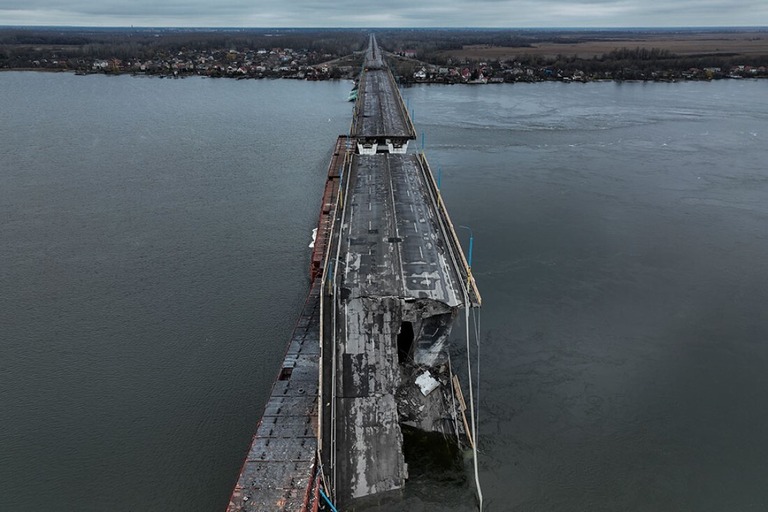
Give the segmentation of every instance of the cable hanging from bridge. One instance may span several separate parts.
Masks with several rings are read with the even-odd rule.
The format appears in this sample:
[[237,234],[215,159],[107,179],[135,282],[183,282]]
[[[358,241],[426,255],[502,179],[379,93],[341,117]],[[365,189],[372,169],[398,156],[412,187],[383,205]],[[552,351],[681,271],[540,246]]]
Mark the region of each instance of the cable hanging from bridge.
[[477,398],[476,402],[477,404],[475,421],[479,425],[480,387],[480,310],[476,308],[472,310],[474,326],[476,351],[476,376]]
[[[478,461],[478,442],[475,410],[476,406],[474,401],[471,352],[470,337],[470,312],[469,297],[465,293],[465,323],[468,376],[470,400],[471,427],[473,443],[472,442],[474,474],[479,504],[479,510],[482,512],[483,508],[483,496],[479,478]],[[478,383],[479,381],[479,371],[478,373]]]
[[477,378],[478,402],[476,403],[474,399],[474,389],[472,373],[470,322],[470,311],[471,307],[469,293],[470,284],[472,280],[472,274],[471,274],[474,239],[474,235],[471,228],[461,224],[459,228],[468,230],[470,234],[468,252],[468,257],[466,262],[467,282],[464,288],[465,329],[466,337],[467,365],[470,400],[471,431],[473,441],[472,445],[473,453],[473,463],[475,480],[479,504],[479,510],[482,512],[483,506],[483,496],[479,478],[478,461],[478,446],[479,440],[477,434],[477,416],[479,416],[479,396],[480,382],[479,371],[480,367],[479,352],[479,321],[473,311],[473,320],[477,358]]

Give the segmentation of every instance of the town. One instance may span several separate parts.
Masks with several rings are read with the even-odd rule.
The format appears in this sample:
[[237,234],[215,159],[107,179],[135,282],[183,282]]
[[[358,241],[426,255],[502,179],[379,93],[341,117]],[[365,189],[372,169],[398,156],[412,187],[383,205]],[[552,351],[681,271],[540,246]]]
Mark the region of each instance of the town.
[[[354,79],[362,62],[364,38],[355,30],[302,31],[246,33],[204,32],[164,29],[115,30],[103,33],[80,33],[71,31],[6,29],[0,31],[0,70],[26,70],[69,71],[78,74],[126,74],[176,78],[195,76],[247,79],[279,78],[305,80]],[[448,42],[427,31],[423,40],[391,31],[380,38],[400,83],[481,84],[552,81],[583,82],[598,80],[667,81],[760,78],[768,78],[768,53],[704,53],[684,56],[663,48],[631,47],[632,41],[617,40],[615,47],[604,53],[594,50],[591,56],[531,53],[544,38],[539,36],[507,42],[507,46],[484,45],[476,52],[464,49],[473,47],[461,43],[477,41],[477,35],[452,34]]]

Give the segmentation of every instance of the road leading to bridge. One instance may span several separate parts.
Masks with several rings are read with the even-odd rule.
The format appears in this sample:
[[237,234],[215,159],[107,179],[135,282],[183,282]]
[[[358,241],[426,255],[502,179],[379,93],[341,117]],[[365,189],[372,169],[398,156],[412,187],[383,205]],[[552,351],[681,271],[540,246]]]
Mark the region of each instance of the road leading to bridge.
[[372,34],[358,85],[358,95],[353,114],[351,136],[358,140],[358,153],[373,154],[382,149],[392,153],[406,153],[408,141],[416,138],[415,128],[399,93],[397,86],[390,70],[385,66],[381,52]]

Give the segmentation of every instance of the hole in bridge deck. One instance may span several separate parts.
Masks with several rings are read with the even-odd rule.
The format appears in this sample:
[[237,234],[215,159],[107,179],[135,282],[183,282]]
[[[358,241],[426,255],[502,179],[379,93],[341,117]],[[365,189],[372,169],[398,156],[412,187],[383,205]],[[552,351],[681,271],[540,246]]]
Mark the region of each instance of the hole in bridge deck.
[[400,331],[397,336],[398,362],[401,364],[407,361],[411,356],[414,339],[413,323],[409,321],[404,321],[401,325]]
[[430,480],[434,482],[445,482],[462,483],[466,481],[466,475],[461,448],[454,438],[437,432],[426,432],[407,425],[401,425],[403,437],[403,447],[405,460],[408,465],[409,478],[411,481],[418,480]]

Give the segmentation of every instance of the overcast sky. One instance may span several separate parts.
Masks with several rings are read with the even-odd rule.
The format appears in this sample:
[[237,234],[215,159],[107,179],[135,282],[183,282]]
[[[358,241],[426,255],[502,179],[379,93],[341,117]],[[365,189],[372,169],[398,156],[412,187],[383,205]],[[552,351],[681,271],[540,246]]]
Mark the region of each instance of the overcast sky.
[[0,0],[0,25],[128,26],[185,27],[677,27],[704,26],[768,26],[768,0],[426,0],[334,0],[119,0]]

